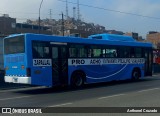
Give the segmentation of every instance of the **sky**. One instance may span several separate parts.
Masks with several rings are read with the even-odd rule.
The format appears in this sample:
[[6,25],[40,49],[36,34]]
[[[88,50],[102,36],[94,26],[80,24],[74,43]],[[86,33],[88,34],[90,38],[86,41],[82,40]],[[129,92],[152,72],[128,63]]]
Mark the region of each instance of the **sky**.
[[[150,31],[156,31],[160,32],[160,0],[79,0],[80,5],[80,9],[81,19],[86,22],[89,23],[99,24],[106,27],[107,30],[116,30],[126,32],[135,32],[139,33],[139,35],[144,37],[145,39],[146,34]],[[9,14],[10,17],[17,18],[17,22],[24,22],[28,19],[36,20],[39,16],[39,9],[41,1],[42,0],[0,0],[0,15],[5,14]],[[62,11],[65,15],[66,11],[66,9],[65,11],[66,5],[65,0],[43,0],[43,1],[41,9],[41,19],[50,18],[50,8],[52,11],[52,18],[55,19],[60,19],[61,17],[60,13],[61,15]],[[68,0],[68,4],[69,16],[73,18],[73,7],[77,7],[77,3],[76,5],[77,0]]]

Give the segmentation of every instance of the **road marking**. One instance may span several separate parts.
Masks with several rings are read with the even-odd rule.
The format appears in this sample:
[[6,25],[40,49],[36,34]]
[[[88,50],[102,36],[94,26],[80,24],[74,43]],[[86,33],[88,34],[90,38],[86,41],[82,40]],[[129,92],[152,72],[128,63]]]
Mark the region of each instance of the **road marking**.
[[61,104],[50,106],[47,107],[58,107],[68,105],[74,104],[72,103],[63,103],[65,104]]
[[117,96],[127,95],[125,94],[116,94],[118,95],[114,95],[102,97],[98,98],[99,99],[105,99],[113,97],[119,97]]
[[[128,95],[126,94],[116,94],[118,95],[114,95],[102,97],[98,98],[99,99],[105,99],[114,97],[118,97],[124,95]],[[154,90],[160,89],[160,88],[152,88],[154,89],[149,89],[137,91],[140,93],[141,92],[153,91]]]
[[149,89],[137,91],[140,92],[144,92],[151,91],[155,90],[160,89],[160,88],[152,88],[154,89]]
[[159,74],[153,74],[155,75],[151,75],[154,76],[159,76]]
[[20,97],[16,97],[8,98],[0,99],[0,101],[10,100],[15,99],[19,99],[24,98],[31,97],[33,96],[22,96]]

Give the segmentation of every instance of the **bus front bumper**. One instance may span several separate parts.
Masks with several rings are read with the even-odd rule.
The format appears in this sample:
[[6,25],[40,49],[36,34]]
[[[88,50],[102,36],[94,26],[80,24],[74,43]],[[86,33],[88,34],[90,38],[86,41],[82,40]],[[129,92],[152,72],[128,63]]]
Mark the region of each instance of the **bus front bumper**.
[[10,76],[5,76],[4,78],[5,82],[11,83],[15,83],[26,84],[31,84],[31,77],[24,77]]

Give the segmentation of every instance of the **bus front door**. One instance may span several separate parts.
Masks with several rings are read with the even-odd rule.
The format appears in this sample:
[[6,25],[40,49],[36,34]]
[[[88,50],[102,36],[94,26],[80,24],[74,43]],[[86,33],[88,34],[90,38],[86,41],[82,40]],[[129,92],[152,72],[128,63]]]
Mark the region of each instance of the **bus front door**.
[[53,86],[60,85],[67,85],[68,83],[68,67],[67,52],[67,46],[60,46],[56,45],[58,46],[54,45],[56,46],[52,46],[52,80]]

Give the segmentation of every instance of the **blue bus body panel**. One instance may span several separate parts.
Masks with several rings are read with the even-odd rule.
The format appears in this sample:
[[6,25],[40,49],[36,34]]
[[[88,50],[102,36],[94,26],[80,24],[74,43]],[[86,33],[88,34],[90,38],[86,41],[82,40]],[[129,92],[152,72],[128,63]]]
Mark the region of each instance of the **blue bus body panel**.
[[34,62],[33,63],[32,49],[32,45],[31,41],[34,40],[44,40],[44,37],[42,36],[43,37],[39,36],[40,37],[34,36],[30,36],[30,34],[28,35],[27,33],[26,38],[26,45],[31,46],[26,48],[27,50],[28,67],[31,68],[31,84],[36,85],[49,86],[53,86],[52,81],[52,67],[50,66],[33,66]]
[[32,67],[31,65],[31,70],[32,68],[31,73],[31,78],[32,76],[31,80],[31,84],[36,85],[50,86],[54,86],[52,83],[52,67]]
[[6,70],[6,75],[21,76],[26,76],[26,70],[24,70],[23,71],[22,66],[27,67],[26,56],[25,54],[18,54],[14,55],[16,54],[12,54],[10,55],[5,55],[4,58],[4,66],[5,68],[8,67],[8,70]]
[[106,65],[92,65],[88,66],[90,65],[76,66],[69,66],[69,77],[71,77],[72,73],[76,70],[83,70],[85,72],[86,76],[86,83],[91,83],[104,82],[116,80],[119,81],[117,80],[122,80],[131,79],[132,77],[132,71],[134,68],[135,67],[140,67],[141,71],[141,76],[144,77],[144,70],[141,70],[144,68],[144,64],[108,64]]

